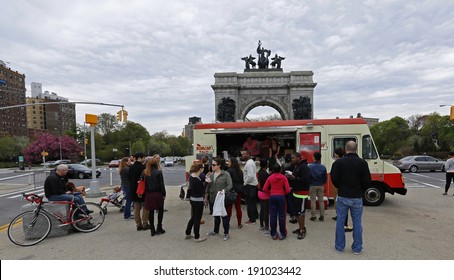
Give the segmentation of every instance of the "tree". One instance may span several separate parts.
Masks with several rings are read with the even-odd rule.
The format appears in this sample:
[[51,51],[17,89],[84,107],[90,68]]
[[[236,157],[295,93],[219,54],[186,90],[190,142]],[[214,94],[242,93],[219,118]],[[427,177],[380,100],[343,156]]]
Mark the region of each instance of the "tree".
[[15,143],[14,138],[8,135],[5,136],[0,138],[0,158],[1,160],[10,161],[15,157]]
[[117,121],[115,115],[110,114],[106,113],[101,113],[103,114],[98,115],[98,122],[95,127],[95,128],[99,134],[104,135],[118,130],[120,126]]
[[45,160],[55,160],[60,159],[60,145],[62,154],[61,157],[65,159],[69,159],[75,161],[78,159],[79,155],[82,150],[81,146],[77,143],[75,139],[64,135],[62,136],[58,136],[51,134],[43,134],[37,136],[34,142],[30,143],[24,150],[23,152],[26,161],[33,163],[37,163],[42,162],[42,157],[41,152],[45,151],[48,152],[48,158]]
[[370,129],[374,139],[376,145],[379,152],[382,153],[393,155],[404,145],[407,145],[406,140],[410,135],[410,131],[408,126],[408,122],[402,118],[397,116],[389,120],[384,121],[374,125]]

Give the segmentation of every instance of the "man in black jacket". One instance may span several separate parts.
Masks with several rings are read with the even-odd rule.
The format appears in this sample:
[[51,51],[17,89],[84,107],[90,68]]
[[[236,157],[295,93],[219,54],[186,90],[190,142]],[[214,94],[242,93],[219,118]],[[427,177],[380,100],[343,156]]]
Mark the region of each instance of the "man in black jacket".
[[361,222],[363,207],[362,194],[363,196],[363,190],[371,184],[371,176],[367,162],[359,157],[357,153],[357,144],[353,141],[348,141],[345,146],[346,155],[334,162],[331,169],[331,178],[332,182],[338,189],[337,205],[336,207],[337,215],[335,241],[335,248],[337,252],[342,253],[345,247],[345,236],[344,223],[347,212],[350,209],[353,225],[353,239],[352,250],[355,255],[361,254],[363,250],[362,229],[362,222]]
[[[138,183],[140,176],[141,178],[142,173],[145,168],[143,164],[145,157],[143,153],[139,152],[134,155],[134,163],[130,166],[129,170],[130,192],[130,197],[134,204],[134,216],[136,224],[137,231],[150,229],[148,212],[142,205],[144,200],[142,197],[138,197],[136,192],[137,192]],[[142,207],[142,216],[141,218],[140,211]]]
[[302,160],[300,153],[296,152],[291,155],[292,164],[294,168],[290,175],[289,171],[286,173],[294,198],[294,213],[298,216],[298,220],[299,228],[292,232],[298,234],[297,239],[304,239],[306,235],[307,231],[305,225],[305,205],[309,194],[310,184],[310,171],[307,165],[307,159]]

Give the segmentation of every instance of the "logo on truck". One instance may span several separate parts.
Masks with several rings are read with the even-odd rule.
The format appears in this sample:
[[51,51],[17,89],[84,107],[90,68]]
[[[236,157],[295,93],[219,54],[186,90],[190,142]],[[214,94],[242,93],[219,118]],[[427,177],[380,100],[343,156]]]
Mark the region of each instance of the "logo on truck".
[[212,153],[214,150],[212,145],[204,145],[196,144],[196,151],[199,153]]

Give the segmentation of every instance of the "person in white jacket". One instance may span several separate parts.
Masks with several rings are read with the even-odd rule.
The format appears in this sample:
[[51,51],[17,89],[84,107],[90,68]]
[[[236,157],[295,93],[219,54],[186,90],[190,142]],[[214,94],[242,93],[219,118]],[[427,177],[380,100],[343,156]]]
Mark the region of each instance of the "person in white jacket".
[[246,225],[255,224],[258,217],[258,212],[256,203],[257,199],[257,184],[258,186],[257,172],[255,162],[251,157],[251,153],[247,150],[243,152],[243,157],[246,162],[243,170],[243,174],[245,190],[245,195],[247,206],[247,213],[249,220],[245,223]]
[[445,191],[443,194],[443,195],[447,195],[447,193],[450,187],[451,181],[453,181],[454,177],[454,152],[449,152],[449,157],[445,164],[446,178]]

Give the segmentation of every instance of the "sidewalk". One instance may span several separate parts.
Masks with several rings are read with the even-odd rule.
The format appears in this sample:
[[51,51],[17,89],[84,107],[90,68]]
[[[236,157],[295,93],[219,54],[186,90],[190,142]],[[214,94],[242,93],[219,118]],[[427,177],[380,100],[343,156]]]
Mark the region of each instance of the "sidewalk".
[[[438,189],[420,189],[408,193],[406,197],[396,196],[386,200],[380,207],[364,207],[363,222],[364,253],[358,256],[354,255],[350,249],[352,238],[351,233],[346,234],[347,245],[343,254],[339,254],[333,249],[335,226],[335,222],[331,220],[335,210],[331,207],[326,211],[326,220],[313,222],[306,218],[307,235],[304,240],[297,240],[296,235],[291,233],[297,226],[287,223],[288,239],[275,241],[259,232],[259,224],[246,226],[237,230],[235,212],[231,220],[230,238],[227,242],[222,240],[222,234],[209,238],[205,242],[195,243],[193,239],[185,240],[185,228],[190,215],[190,202],[180,200],[178,196],[180,188],[176,186],[167,186],[168,196],[166,200],[163,226],[166,231],[164,235],[150,237],[150,231],[136,231],[134,220],[125,220],[117,207],[109,207],[105,221],[101,228],[92,233],[73,233],[65,237],[49,238],[35,246],[22,248],[13,244],[8,240],[6,231],[0,232],[0,254],[2,260],[20,260],[24,259],[37,260],[69,259],[84,260],[145,260],[149,259],[170,260],[244,260],[248,259],[259,260],[359,260],[370,259],[375,260],[424,259],[452,259],[454,246],[446,242],[448,236],[452,238],[452,233],[446,233],[454,227],[452,197],[441,196]],[[201,234],[205,234],[213,229],[213,219],[206,209],[202,218],[207,222],[201,226]],[[243,204],[243,224],[248,218]],[[99,199],[91,198],[88,201],[99,202]],[[108,193],[112,192],[109,188],[101,188]]]

